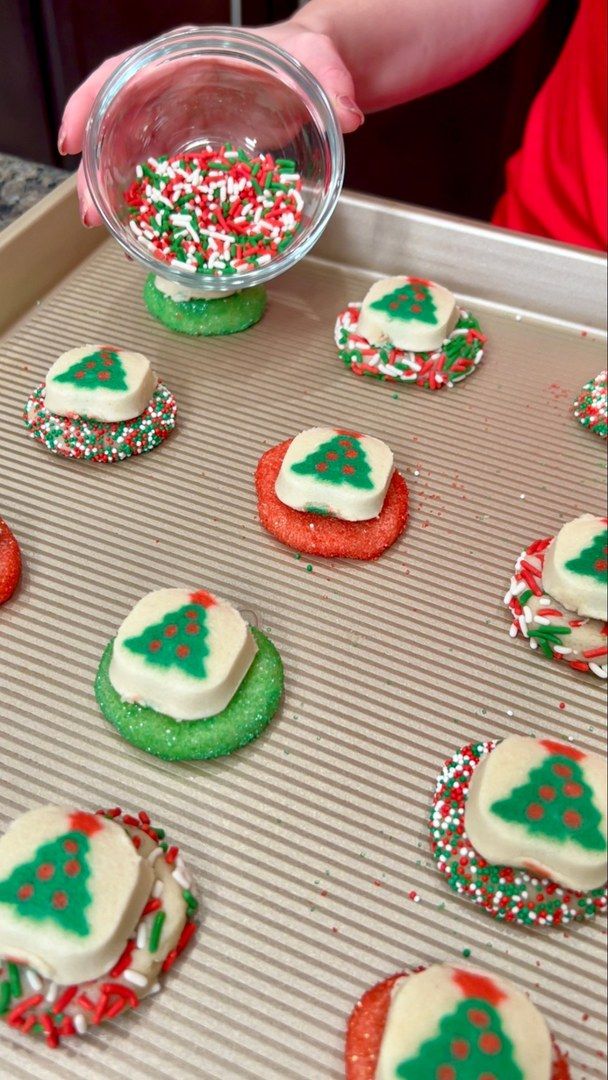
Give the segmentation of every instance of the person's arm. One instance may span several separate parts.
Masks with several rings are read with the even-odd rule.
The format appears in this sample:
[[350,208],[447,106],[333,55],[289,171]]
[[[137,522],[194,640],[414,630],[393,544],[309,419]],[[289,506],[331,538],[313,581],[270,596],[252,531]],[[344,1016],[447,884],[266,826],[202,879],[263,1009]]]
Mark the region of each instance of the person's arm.
[[[311,0],[288,21],[259,31],[296,55],[309,66],[335,99],[343,93],[344,75],[342,68],[350,75],[354,99],[362,112],[371,112],[414,99],[459,81],[479,70],[508,48],[531,24],[546,4],[546,0]],[[326,38],[330,50],[326,56],[318,42],[306,41],[305,33]]]
[[[521,35],[543,8],[546,0],[312,0],[287,21],[254,31],[289,51],[315,74],[334,103],[343,132],[354,131],[364,120],[364,111],[374,111],[424,95],[466,77],[487,64]],[[126,54],[106,60],[72,95],[66,106],[58,139],[59,152],[73,154],[81,152],[85,126],[93,102],[102,84]],[[82,218],[89,226],[100,222],[79,169],[79,194]]]

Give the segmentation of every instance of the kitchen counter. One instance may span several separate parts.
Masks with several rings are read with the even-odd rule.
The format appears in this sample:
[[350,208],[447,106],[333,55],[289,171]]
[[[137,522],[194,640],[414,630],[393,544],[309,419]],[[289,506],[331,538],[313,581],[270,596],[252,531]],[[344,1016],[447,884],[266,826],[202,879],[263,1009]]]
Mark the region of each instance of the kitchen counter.
[[0,153],[0,229],[4,228],[21,214],[34,205],[60,183],[69,175],[66,171],[50,166],[27,161],[11,155]]

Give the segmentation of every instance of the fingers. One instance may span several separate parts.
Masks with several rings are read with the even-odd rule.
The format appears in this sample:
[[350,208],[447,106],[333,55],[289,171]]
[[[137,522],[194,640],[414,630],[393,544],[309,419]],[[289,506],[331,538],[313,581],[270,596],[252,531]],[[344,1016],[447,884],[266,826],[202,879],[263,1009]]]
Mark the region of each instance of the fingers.
[[325,38],[316,58],[308,64],[330,98],[336,111],[342,132],[347,133],[353,132],[363,124],[365,118],[363,112],[356,103],[354,82],[350,73],[344,64],[330,39]]
[[85,128],[94,101],[100,89],[112,72],[129,52],[125,53],[109,58],[86,79],[70,97],[65,107],[58,137],[58,148],[61,155],[81,153]]
[[86,184],[82,162],[79,166],[77,174],[77,188],[81,219],[86,227],[93,227],[101,224],[102,220],[94,205]]

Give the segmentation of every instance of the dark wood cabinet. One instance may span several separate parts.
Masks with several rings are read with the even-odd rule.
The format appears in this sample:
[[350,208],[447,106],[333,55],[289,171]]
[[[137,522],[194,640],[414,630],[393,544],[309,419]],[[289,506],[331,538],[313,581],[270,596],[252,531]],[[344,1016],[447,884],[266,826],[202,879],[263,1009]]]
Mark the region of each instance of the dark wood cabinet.
[[[483,71],[460,85],[423,99],[367,118],[365,125],[347,140],[347,185],[356,189],[471,216],[487,217],[501,189],[505,161],[518,144],[529,105],[557,57],[576,10],[576,0],[551,0],[537,22],[511,50]],[[56,136],[64,104],[72,91],[103,59],[182,23],[211,24],[230,22],[231,0],[179,0],[147,6],[144,18],[139,7],[120,0],[0,0],[0,150],[38,161],[73,167],[75,162],[58,158]],[[257,25],[285,18],[297,7],[296,0],[241,0],[243,25]]]

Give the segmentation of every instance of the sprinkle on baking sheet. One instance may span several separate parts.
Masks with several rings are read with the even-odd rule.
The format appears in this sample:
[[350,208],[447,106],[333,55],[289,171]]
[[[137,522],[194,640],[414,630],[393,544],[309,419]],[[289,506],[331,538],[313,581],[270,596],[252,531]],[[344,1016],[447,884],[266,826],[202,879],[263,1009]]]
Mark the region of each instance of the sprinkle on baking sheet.
[[123,195],[130,214],[129,227],[136,240],[160,261],[203,275],[222,276],[249,272],[265,265],[289,246],[300,227],[303,208],[302,181],[294,161],[262,153],[253,155],[227,144],[215,150],[210,146],[201,151],[149,159],[137,167],[135,179]]
[[606,889],[596,889],[585,893],[563,888],[548,879],[537,877],[523,870],[502,866],[489,865],[473,848],[464,830],[464,814],[470,779],[481,758],[496,747],[495,740],[466,746],[446,762],[437,780],[430,816],[431,847],[439,870],[445,874],[452,889],[482,907],[497,920],[528,926],[558,926],[587,920],[606,910],[608,902]]

